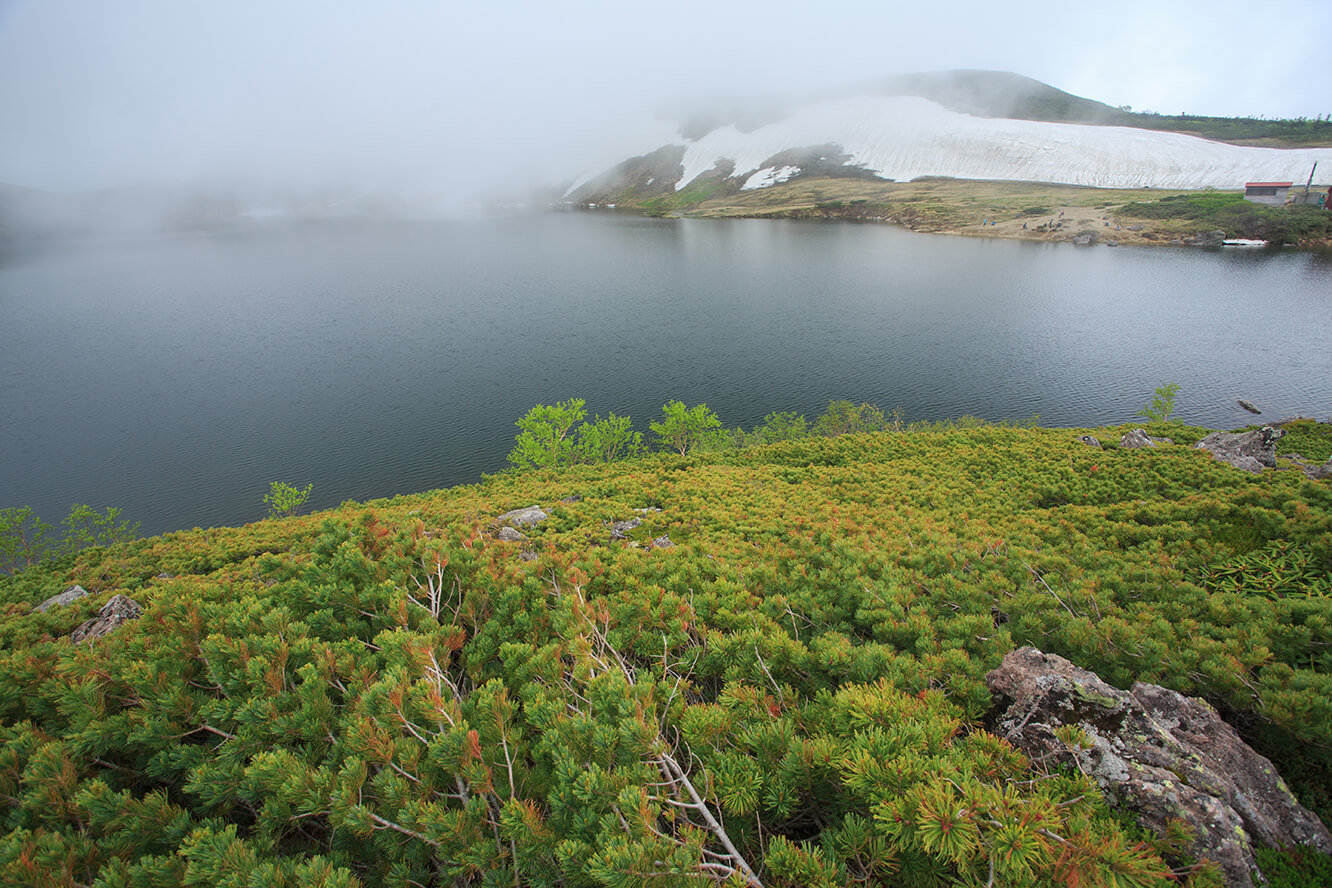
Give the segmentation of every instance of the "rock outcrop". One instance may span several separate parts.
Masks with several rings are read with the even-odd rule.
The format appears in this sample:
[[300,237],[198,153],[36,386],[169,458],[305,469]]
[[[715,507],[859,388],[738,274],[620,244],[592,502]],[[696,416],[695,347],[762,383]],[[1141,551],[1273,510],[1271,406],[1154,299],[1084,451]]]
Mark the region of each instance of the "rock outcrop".
[[1271,426],[1264,426],[1259,429],[1242,432],[1213,432],[1197,443],[1196,447],[1208,451],[1214,458],[1246,471],[1261,473],[1264,467],[1276,467],[1275,442],[1286,433],[1282,429]]
[[85,641],[92,642],[114,630],[127,621],[138,619],[143,613],[142,605],[122,594],[116,594],[99,611],[96,616],[84,622],[70,634],[70,638],[76,645]]
[[1155,447],[1161,444],[1173,444],[1173,440],[1165,437],[1155,437],[1148,435],[1144,429],[1138,427],[1123,435],[1118,446],[1122,449],[1133,449],[1145,447]]
[[546,520],[549,516],[537,505],[532,505],[507,512],[497,517],[495,521],[501,524],[508,524],[515,527],[531,526]]
[[1098,448],[1101,448],[1101,442],[1096,437],[1089,435],[1083,435],[1078,438],[1079,443]]
[[501,541],[516,542],[525,540],[526,536],[514,528],[509,526],[503,526],[495,534],[495,538]]
[[[1068,765],[1092,777],[1111,801],[1132,810],[1142,824],[1161,833],[1171,819],[1183,820],[1195,831],[1191,851],[1220,865],[1229,888],[1251,888],[1261,877],[1252,850],[1254,844],[1273,847],[1299,844],[1332,855],[1332,837],[1319,819],[1299,804],[1269,761],[1249,748],[1207,703],[1152,684],[1137,683],[1126,693],[1062,658],[1026,646],[1007,655],[999,668],[987,674],[987,684],[1002,706],[994,731],[1022,749],[1037,766]],[[1089,742],[1070,746],[1055,733],[1066,725],[1079,727]]]
[[88,595],[88,591],[78,585],[73,585],[62,592],[45,600],[33,608],[32,613],[41,613],[54,606],[65,606]]
[[1199,234],[1185,240],[1186,244],[1201,246],[1209,246],[1218,247],[1222,245],[1226,237],[1226,232],[1218,229],[1208,232]]
[[626,539],[629,531],[641,526],[642,522],[641,518],[634,518],[627,520],[622,520],[610,522],[608,526],[610,530],[612,540],[619,540]]

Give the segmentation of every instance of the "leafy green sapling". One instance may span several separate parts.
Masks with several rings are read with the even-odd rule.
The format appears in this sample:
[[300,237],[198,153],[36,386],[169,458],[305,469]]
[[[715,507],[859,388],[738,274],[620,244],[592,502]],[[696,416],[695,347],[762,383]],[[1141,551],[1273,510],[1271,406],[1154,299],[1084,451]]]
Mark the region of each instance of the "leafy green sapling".
[[289,517],[295,515],[305,505],[314,484],[308,484],[303,488],[298,488],[283,482],[270,482],[270,492],[264,496],[264,501],[269,509],[269,518]]
[[1153,422],[1165,423],[1169,421],[1175,407],[1175,398],[1180,386],[1174,382],[1155,388],[1153,400],[1134,416],[1141,417]]

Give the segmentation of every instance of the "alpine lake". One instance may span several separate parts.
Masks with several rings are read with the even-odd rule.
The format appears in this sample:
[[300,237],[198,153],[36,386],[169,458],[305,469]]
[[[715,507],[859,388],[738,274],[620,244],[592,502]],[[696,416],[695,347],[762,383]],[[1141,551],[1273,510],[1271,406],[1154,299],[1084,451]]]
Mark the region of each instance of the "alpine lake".
[[[873,403],[910,421],[975,417],[1077,427],[1129,422],[1162,383],[1179,383],[1177,419],[1223,429],[1304,413],[1324,420],[1332,410],[1332,255],[1297,250],[1091,247],[918,234],[883,225],[755,220],[653,219],[607,213],[566,213],[448,222],[266,224],[205,234],[109,239],[8,249],[0,261],[0,506],[28,505],[54,525],[77,503],[117,508],[145,534],[261,519],[269,481],[312,484],[311,509],[473,482],[504,468],[519,418],[535,405],[581,396],[591,415],[628,414],[644,434],[667,400],[708,404],[728,427],[757,425],[772,411],[796,411],[814,419],[834,398]],[[1261,418],[1241,410],[1237,397],[1259,405]]]

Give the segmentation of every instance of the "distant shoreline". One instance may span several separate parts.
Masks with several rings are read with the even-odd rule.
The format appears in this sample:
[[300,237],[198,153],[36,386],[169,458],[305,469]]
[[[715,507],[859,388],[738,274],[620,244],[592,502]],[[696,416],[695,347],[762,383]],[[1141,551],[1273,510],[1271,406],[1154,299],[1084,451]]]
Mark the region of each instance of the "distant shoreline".
[[[1241,204],[1255,218],[1238,220],[1252,228],[1235,229],[1233,217],[1218,217],[1202,209],[1190,215],[1192,203],[1239,203],[1240,192],[1139,189],[1107,189],[1046,183],[967,180],[932,178],[903,183],[872,181],[861,178],[807,177],[759,189],[715,196],[692,204],[670,200],[574,205],[578,209],[628,211],[643,215],[700,218],[769,218],[856,221],[895,225],[912,231],[1054,243],[1088,242],[1092,245],[1140,246],[1219,246],[1220,237],[1280,240],[1260,227],[1272,223],[1256,205]],[[1332,211],[1290,206],[1305,222],[1311,213],[1328,215],[1314,219],[1322,228],[1309,237],[1302,233],[1293,246],[1315,249],[1332,249]],[[1136,215],[1132,208],[1170,200],[1184,206],[1184,213],[1167,219]]]

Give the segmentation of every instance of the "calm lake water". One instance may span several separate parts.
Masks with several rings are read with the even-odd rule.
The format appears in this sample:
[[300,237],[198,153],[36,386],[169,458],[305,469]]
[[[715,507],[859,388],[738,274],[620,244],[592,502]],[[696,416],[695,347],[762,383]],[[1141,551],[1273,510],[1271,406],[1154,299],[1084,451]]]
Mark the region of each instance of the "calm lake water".
[[1086,248],[914,234],[885,226],[764,221],[661,220],[584,214],[443,223],[311,225],[163,239],[87,243],[0,255],[0,506],[30,505],[55,525],[75,502],[119,507],[147,533],[256,520],[270,480],[314,485],[312,507],[473,482],[504,467],[518,418],[535,404],[583,396],[591,412],[629,414],[643,432],[667,399],[709,404],[728,426],[753,427],[770,411],[795,410],[814,417],[835,397],[901,408],[907,419],[941,419],[969,413],[996,420],[1040,416],[1047,426],[1127,422],[1163,382],[1180,383],[1178,417],[1198,424],[1232,428],[1251,421],[1234,400],[1248,397],[1269,417],[1332,412],[1332,258],[1295,251]]

